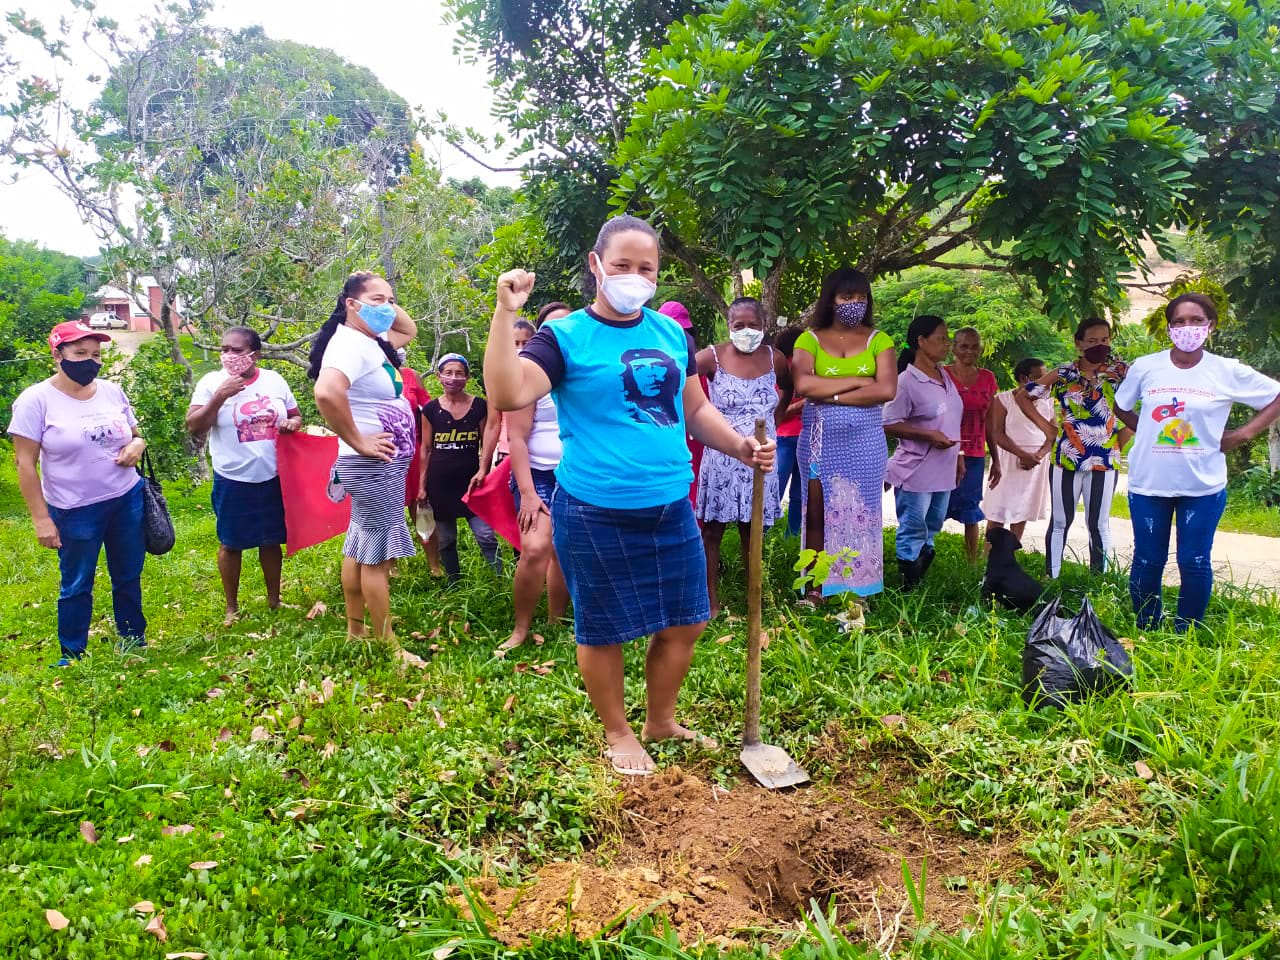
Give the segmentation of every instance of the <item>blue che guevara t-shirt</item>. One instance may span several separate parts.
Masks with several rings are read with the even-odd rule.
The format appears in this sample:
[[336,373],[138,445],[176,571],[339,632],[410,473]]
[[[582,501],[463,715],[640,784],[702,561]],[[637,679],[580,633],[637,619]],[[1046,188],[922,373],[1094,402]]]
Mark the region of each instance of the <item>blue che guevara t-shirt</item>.
[[544,324],[522,353],[547,372],[558,413],[563,454],[555,476],[569,494],[587,503],[608,508],[643,508],[671,503],[687,496],[692,479],[691,458],[687,445],[682,396],[686,377],[693,372],[694,358],[685,332],[674,320],[645,308],[636,320],[617,322],[608,321],[584,309]]

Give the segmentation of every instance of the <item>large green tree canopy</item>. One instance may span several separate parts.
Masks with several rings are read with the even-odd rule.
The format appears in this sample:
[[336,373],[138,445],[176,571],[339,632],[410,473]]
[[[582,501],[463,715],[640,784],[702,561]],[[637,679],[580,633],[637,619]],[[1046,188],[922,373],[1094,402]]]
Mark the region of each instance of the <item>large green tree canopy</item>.
[[1219,232],[1249,220],[1248,241],[1263,242],[1275,233],[1268,207],[1275,190],[1280,72],[1274,2],[1153,0],[1075,5],[1009,0],[983,5],[957,0],[735,2],[672,27],[667,43],[648,60],[648,91],[617,154],[616,205],[651,204],[681,243],[704,246],[782,283],[787,270],[809,258],[838,255],[879,275],[939,259],[968,243],[1001,247],[1011,266],[1034,276],[1056,316],[1091,310],[1120,299],[1119,277],[1142,259],[1138,241],[1178,222],[1200,222]]
[[536,264],[540,289],[555,296],[571,297],[599,224],[609,215],[609,189],[618,174],[611,160],[627,129],[634,104],[649,84],[642,67],[650,50],[662,42],[671,24],[710,5],[698,0],[447,0],[446,6],[458,27],[456,46],[462,54],[489,66],[496,95],[494,112],[514,134],[516,153],[525,164],[525,192],[537,222],[529,229],[542,237],[543,259]]

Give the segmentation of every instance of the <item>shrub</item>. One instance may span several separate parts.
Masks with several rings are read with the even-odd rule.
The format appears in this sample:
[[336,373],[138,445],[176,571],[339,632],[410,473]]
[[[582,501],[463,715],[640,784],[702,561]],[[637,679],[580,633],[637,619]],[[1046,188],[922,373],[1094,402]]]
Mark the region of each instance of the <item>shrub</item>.
[[186,368],[172,359],[168,340],[162,336],[156,336],[142,343],[121,376],[121,384],[132,404],[157,473],[168,479],[191,478],[199,473],[199,463],[194,454],[192,442],[185,425],[185,418],[193,388]]

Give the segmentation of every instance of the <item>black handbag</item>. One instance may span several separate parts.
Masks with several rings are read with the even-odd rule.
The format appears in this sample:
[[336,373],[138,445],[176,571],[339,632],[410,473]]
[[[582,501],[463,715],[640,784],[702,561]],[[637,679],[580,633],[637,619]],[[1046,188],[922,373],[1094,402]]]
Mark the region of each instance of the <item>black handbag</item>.
[[144,452],[141,465],[137,469],[144,482],[143,496],[144,500],[143,527],[145,548],[147,553],[158,556],[169,552],[175,545],[176,535],[162,487],[155,475],[154,469],[148,453]]

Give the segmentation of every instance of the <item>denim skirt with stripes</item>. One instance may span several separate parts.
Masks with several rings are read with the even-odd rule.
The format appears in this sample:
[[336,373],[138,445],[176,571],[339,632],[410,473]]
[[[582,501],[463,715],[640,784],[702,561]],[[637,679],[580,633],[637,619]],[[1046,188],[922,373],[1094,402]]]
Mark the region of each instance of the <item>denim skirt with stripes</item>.
[[551,504],[553,541],[573,604],[576,642],[588,646],[616,645],[672,627],[702,623],[710,617],[703,543],[688,497],[666,505],[634,509],[605,508],[592,505],[571,496],[563,486],[556,487]]
[[357,455],[345,455],[338,458],[335,466],[338,477],[351,499],[351,518],[342,553],[361,564],[376,565],[391,559],[414,556],[415,550],[414,541],[407,524],[405,509],[405,484],[411,457],[400,457],[389,462]]

